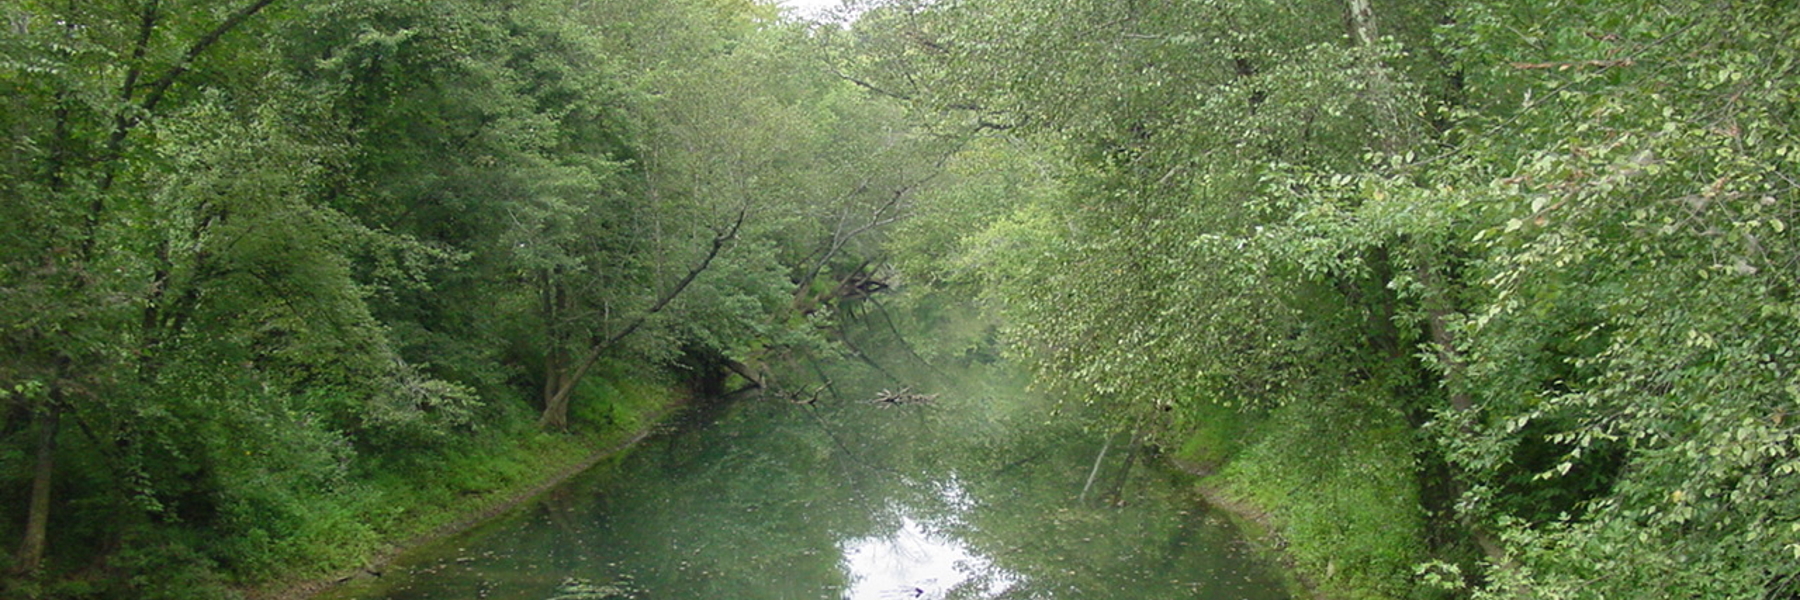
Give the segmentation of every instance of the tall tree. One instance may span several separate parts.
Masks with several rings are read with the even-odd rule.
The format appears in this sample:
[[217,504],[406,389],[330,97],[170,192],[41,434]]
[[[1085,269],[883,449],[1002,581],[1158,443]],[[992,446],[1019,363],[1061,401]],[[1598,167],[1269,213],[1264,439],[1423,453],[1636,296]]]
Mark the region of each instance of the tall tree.
[[[24,380],[12,395],[32,416],[37,438],[29,509],[14,568],[27,572],[38,570],[43,561],[60,429],[74,401],[93,402],[105,394],[105,364],[123,358],[121,351],[155,351],[155,330],[146,330],[139,345],[101,340],[105,326],[131,306],[141,306],[145,328],[160,326],[166,265],[127,262],[111,246],[125,241],[114,232],[132,233],[134,209],[119,181],[133,177],[132,163],[145,152],[135,135],[169,112],[168,99],[199,62],[217,54],[216,48],[274,1],[252,0],[205,19],[188,18],[153,0],[128,7],[101,6],[56,8],[29,4],[12,9],[8,15],[19,41],[7,48],[8,86],[13,91],[12,146],[25,151],[24,160],[10,161],[6,189],[11,238],[28,246],[8,248],[8,274],[25,310],[53,310],[17,320],[7,328],[8,341],[22,362],[10,375]],[[132,281],[149,266],[149,282]],[[28,202],[51,210],[27,211]],[[75,310],[49,308],[58,304],[78,306]]]

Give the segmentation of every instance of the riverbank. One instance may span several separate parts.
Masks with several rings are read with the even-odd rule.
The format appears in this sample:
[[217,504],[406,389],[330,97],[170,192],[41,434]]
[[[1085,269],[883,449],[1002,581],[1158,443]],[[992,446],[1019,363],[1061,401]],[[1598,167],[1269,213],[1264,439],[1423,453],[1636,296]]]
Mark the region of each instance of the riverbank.
[[[693,395],[661,386],[614,381],[611,385],[632,401],[614,405],[605,419],[616,426],[587,433],[538,433],[500,450],[498,462],[525,458],[523,469],[504,469],[509,475],[494,481],[491,489],[457,492],[457,502],[415,511],[406,506],[395,506],[396,515],[405,513],[406,524],[395,527],[378,543],[367,546],[356,566],[322,569],[301,567],[287,576],[240,590],[249,600],[306,600],[358,578],[379,577],[393,560],[405,552],[466,531],[529,501],[573,477],[626,450],[658,431],[671,415],[691,402]],[[422,480],[430,475],[421,472],[417,477]]]
[[1429,597],[1414,581],[1415,566],[1431,559],[1426,542],[1426,520],[1413,476],[1415,441],[1398,411],[1378,412],[1352,409],[1338,402],[1299,403],[1251,413],[1222,408],[1197,408],[1206,418],[1194,422],[1183,443],[1169,458],[1176,467],[1198,476],[1201,493],[1215,506],[1263,530],[1259,536],[1313,599],[1369,600]]
[[1267,555],[1282,568],[1283,577],[1297,597],[1315,600],[1331,600],[1332,596],[1322,593],[1316,580],[1303,571],[1293,556],[1287,552],[1288,541],[1281,533],[1280,527],[1268,510],[1234,496],[1221,486],[1214,471],[1198,463],[1170,455],[1166,460],[1172,467],[1195,478],[1194,488],[1208,507],[1227,515],[1239,528],[1243,535],[1258,551]]

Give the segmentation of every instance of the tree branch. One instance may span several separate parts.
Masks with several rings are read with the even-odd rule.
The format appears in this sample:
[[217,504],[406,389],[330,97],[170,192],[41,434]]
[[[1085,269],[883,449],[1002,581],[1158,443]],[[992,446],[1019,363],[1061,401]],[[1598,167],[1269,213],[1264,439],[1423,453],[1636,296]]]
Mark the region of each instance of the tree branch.
[[[103,160],[109,163],[101,180],[100,191],[104,192],[111,188],[118,172],[116,161],[122,156],[124,143],[130,132],[155,110],[177,79],[188,70],[193,62],[226,34],[276,0],[257,0],[236,12],[188,47],[181,60],[148,86],[149,91],[142,102],[134,108],[128,103],[119,109]],[[121,100],[129,101],[141,72],[141,59],[147,52],[147,46],[155,24],[159,3],[153,0],[146,5],[140,20],[139,45],[134,51],[134,61],[121,93]],[[103,210],[102,200],[97,198],[90,217],[96,221]]]
[[[657,300],[651,307],[623,329],[592,346],[574,371],[566,378],[561,386],[547,403],[547,407],[564,404],[576,385],[597,362],[604,352],[642,327],[650,317],[662,311],[704,272],[718,255],[726,243],[736,238],[747,216],[748,206],[740,210],[733,223],[724,231],[716,233],[704,258],[695,266],[673,287]],[[553,426],[561,424],[553,422],[547,410],[544,418],[540,420],[540,426]]]
[[274,2],[276,0],[258,0],[234,13],[191,45],[181,60],[160,78],[149,86],[149,91],[142,105],[143,112],[148,113],[154,110],[177,78],[186,72],[197,58],[229,32]]

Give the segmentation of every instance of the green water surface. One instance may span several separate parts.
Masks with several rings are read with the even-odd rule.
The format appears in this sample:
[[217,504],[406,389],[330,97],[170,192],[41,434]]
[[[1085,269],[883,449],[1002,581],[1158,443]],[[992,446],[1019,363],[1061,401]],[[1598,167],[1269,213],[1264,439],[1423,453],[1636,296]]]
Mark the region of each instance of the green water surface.
[[[1023,599],[1174,599],[1276,600],[1290,597],[1273,568],[1251,551],[1232,524],[1206,509],[1191,490],[1193,481],[1143,454],[1131,460],[1126,436],[1096,426],[1053,416],[1049,403],[1026,394],[1018,378],[994,374],[981,380],[933,387],[931,401],[898,406],[868,401],[900,386],[896,381],[836,382],[809,405],[766,394],[694,407],[667,433],[482,527],[404,556],[381,574],[325,594],[332,599],[453,600],[467,599],[568,600],[606,598],[786,600]],[[1094,470],[1102,446],[1110,449]]]

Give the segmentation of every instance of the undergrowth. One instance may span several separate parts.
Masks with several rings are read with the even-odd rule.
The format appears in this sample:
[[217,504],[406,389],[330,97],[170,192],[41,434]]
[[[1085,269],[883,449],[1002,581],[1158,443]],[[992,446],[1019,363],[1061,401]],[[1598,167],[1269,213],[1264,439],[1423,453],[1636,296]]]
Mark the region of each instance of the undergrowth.
[[[568,433],[541,431],[535,409],[513,398],[488,403],[479,424],[427,444],[379,446],[331,435],[302,409],[279,408],[285,428],[272,428],[264,444],[209,455],[195,475],[194,490],[158,512],[116,512],[102,520],[95,510],[72,505],[54,516],[105,525],[53,528],[52,548],[84,548],[109,539],[112,551],[85,559],[87,567],[39,579],[11,581],[0,596],[33,599],[222,599],[278,595],[282,590],[367,569],[384,553],[506,502],[649,427],[675,401],[675,385],[631,377],[615,369],[589,378],[582,386]],[[251,460],[273,455],[291,457],[276,468]],[[69,485],[99,485],[98,479]]]
[[1176,457],[1214,473],[1210,481],[1234,501],[1265,513],[1286,554],[1302,577],[1313,583],[1323,597],[1353,600],[1432,598],[1412,581],[1416,565],[1426,561],[1425,526],[1416,485],[1413,452],[1414,437],[1401,414],[1355,406],[1341,400],[1291,404],[1262,413],[1248,413],[1222,408],[1205,409],[1205,418],[1194,419]]

